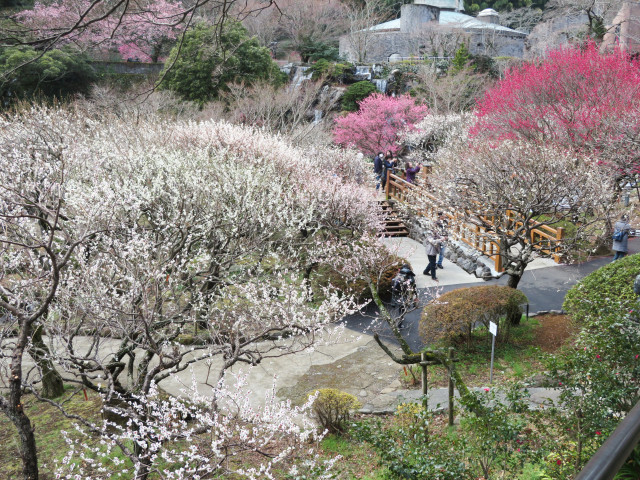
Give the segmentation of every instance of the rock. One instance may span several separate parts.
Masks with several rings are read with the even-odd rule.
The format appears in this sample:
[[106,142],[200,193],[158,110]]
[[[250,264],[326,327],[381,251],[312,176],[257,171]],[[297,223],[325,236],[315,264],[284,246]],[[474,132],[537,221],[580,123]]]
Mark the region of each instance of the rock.
[[401,387],[401,383],[400,380],[395,379],[389,386],[389,388],[393,388],[396,389]]
[[368,407],[364,407],[359,410],[359,413],[364,414],[371,414],[373,413],[373,409]]
[[366,390],[361,390],[358,395],[359,397],[363,398],[368,396],[368,394]]
[[476,277],[482,278],[483,276],[483,267],[481,266],[477,266],[475,270],[475,273]]
[[388,387],[380,391],[380,394],[387,394],[391,393],[395,391],[395,388]]
[[475,263],[468,259],[465,259],[459,262],[459,266],[468,273],[470,273],[474,270],[475,266]]
[[[544,315],[549,314],[549,311],[547,310],[542,310],[537,312],[537,315]],[[532,316],[530,313],[530,317]]]
[[537,374],[529,378],[527,384],[528,382],[529,386],[534,388],[547,386],[548,382],[548,379],[542,374]]

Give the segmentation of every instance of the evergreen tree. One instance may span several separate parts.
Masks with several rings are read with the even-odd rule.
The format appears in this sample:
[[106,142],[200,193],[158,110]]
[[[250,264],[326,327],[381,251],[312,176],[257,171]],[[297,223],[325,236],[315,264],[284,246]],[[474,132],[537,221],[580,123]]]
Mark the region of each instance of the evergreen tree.
[[259,80],[269,79],[278,84],[283,83],[283,76],[278,67],[272,60],[268,48],[260,46],[257,38],[249,38],[247,31],[238,21],[227,21],[218,37],[214,26],[201,23],[185,34],[184,43],[173,48],[165,65],[161,87],[176,92],[185,99],[201,104],[218,97],[220,91],[224,91],[229,83],[243,81],[247,86]]

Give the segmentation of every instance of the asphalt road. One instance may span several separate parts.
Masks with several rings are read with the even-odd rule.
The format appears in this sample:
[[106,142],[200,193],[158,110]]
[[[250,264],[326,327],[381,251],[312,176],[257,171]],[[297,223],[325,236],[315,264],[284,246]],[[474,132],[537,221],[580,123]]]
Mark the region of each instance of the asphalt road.
[[[612,256],[593,258],[581,264],[563,265],[546,268],[541,268],[525,272],[518,287],[529,299],[529,311],[533,312],[553,310],[561,310],[564,298],[568,290],[580,280],[589,274],[612,261]],[[374,319],[379,315],[376,307],[370,306],[365,312],[348,317],[344,320],[349,328],[366,333],[377,331],[384,340],[392,344],[397,343],[388,326]],[[408,313],[401,333],[414,351],[419,351],[424,345],[419,335],[418,327],[421,309]],[[436,290],[441,294],[460,288],[478,286],[478,283],[464,283],[437,287],[418,289],[423,304],[432,298]],[[640,253],[640,238],[630,238],[629,243],[630,253]],[[506,285],[509,277],[505,276],[499,279],[489,280],[487,284]]]

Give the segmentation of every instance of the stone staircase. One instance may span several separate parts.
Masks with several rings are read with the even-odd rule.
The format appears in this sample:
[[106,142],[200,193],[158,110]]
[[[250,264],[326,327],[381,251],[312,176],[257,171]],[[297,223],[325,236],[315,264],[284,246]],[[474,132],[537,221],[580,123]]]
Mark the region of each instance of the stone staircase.
[[387,237],[406,237],[409,235],[409,231],[401,219],[388,201],[384,200],[378,202],[382,209],[383,210],[385,226],[382,236]]

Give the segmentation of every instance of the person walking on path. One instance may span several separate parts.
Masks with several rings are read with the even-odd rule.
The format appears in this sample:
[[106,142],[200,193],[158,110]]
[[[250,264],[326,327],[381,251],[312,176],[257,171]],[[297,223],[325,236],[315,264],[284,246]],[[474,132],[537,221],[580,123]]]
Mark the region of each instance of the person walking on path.
[[615,253],[613,260],[614,261],[624,257],[628,252],[628,239],[631,228],[630,224],[628,223],[629,217],[625,213],[614,225],[613,244],[612,249]]
[[414,184],[415,182],[416,175],[420,170],[421,169],[421,165],[416,163],[415,167],[411,162],[407,162],[406,164],[405,173],[405,180],[409,183]]
[[443,238],[443,242],[440,247],[440,250],[437,261],[437,268],[443,269],[443,261],[446,247],[446,243],[445,243],[448,239],[448,234],[447,230],[448,226],[448,221],[445,217],[443,212],[441,211],[437,213],[438,217],[436,224],[439,234]]
[[436,271],[436,259],[440,251],[442,244],[444,240],[435,231],[429,233],[424,243],[425,248],[427,256],[429,261],[428,265],[423,272],[424,275],[431,275],[433,280],[437,280]]

